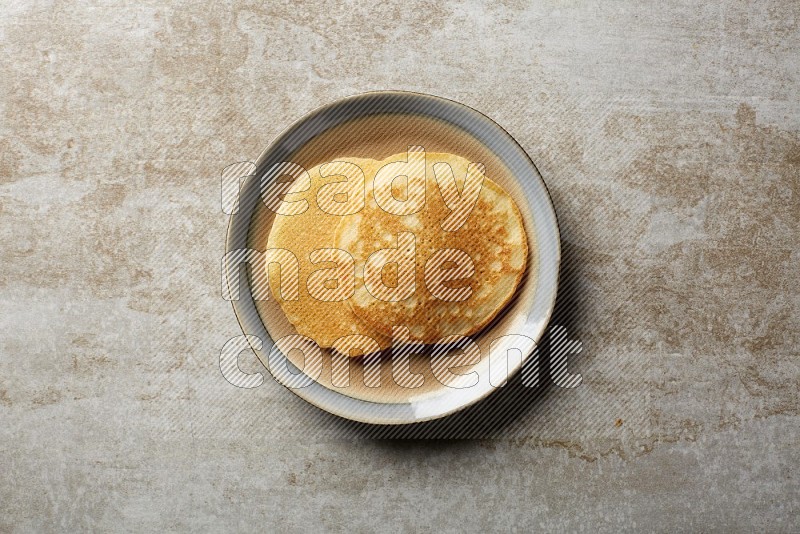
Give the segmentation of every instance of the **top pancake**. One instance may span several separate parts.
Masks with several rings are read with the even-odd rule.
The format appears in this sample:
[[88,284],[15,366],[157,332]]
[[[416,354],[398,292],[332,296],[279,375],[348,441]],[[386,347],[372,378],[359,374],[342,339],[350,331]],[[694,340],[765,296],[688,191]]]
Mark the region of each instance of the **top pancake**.
[[[482,174],[482,168],[469,167],[470,161],[452,154],[430,153],[425,154],[424,181],[425,201],[420,211],[407,215],[390,213],[377,205],[376,197],[384,207],[388,196],[403,200],[402,184],[394,184],[389,192],[380,186],[376,193],[373,180],[378,169],[390,163],[407,160],[411,155],[402,153],[368,165],[365,208],[359,213],[340,218],[335,235],[335,247],[350,252],[356,263],[356,293],[347,301],[353,314],[378,333],[390,336],[394,326],[408,328],[412,337],[426,344],[432,344],[449,335],[472,335],[487,325],[512,298],[527,266],[528,246],[521,214],[511,197],[496,183],[486,177],[472,211],[454,224],[437,179],[442,183],[454,177],[460,194],[464,194],[466,172]],[[409,252],[414,248],[416,253],[413,276],[396,265],[390,264],[376,275],[374,267],[367,275],[373,291],[365,291],[364,264],[376,250],[399,247]],[[410,281],[415,290],[406,298],[407,291],[392,291],[392,287],[407,286]],[[449,268],[451,277],[441,276]],[[453,201],[451,188],[448,204]]]

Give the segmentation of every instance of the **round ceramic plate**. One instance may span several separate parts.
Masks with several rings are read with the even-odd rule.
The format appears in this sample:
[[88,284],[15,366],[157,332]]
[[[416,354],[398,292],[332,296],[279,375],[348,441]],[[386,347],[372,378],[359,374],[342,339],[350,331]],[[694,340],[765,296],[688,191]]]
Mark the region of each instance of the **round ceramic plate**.
[[[385,379],[380,388],[367,388],[352,380],[348,387],[333,387],[328,369],[313,380],[303,374],[304,358],[274,350],[276,339],[293,332],[274,299],[254,300],[250,276],[239,276],[239,298],[232,305],[244,333],[261,341],[250,345],[274,378],[300,397],[323,410],[348,419],[375,424],[406,424],[439,418],[453,413],[486,397],[518,371],[534,351],[545,330],[554,308],[560,260],[560,237],[555,212],[545,184],[530,158],[512,137],[488,117],[460,103],[433,96],[409,92],[381,91],[345,98],[315,110],[291,126],[264,151],[256,163],[256,171],[241,187],[237,211],[231,216],[225,251],[264,250],[271,220],[264,215],[260,177],[276,164],[290,161],[307,167],[338,157],[367,157],[379,159],[405,151],[409,145],[422,145],[430,152],[447,152],[487,164],[487,177],[497,181],[511,194],[523,216],[529,247],[528,269],[514,299],[494,321],[474,337],[481,351],[481,360],[458,372],[476,377],[470,387],[451,387],[437,382],[427,370],[424,387],[409,390]],[[530,340],[516,359],[508,356],[521,338]],[[506,178],[498,180],[491,171],[503,167]],[[494,349],[505,358],[499,366]],[[351,359],[351,367],[360,365],[360,359]],[[422,359],[414,364],[421,368],[425,363]],[[354,377],[363,377],[363,372],[355,372]]]

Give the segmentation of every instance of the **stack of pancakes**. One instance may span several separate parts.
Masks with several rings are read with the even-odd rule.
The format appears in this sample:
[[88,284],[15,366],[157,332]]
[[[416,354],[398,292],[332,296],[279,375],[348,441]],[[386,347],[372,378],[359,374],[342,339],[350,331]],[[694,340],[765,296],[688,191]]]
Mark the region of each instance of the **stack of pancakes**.
[[[324,348],[332,347],[352,356],[391,346],[392,334],[406,327],[413,341],[431,345],[449,336],[475,334],[496,317],[513,296],[526,270],[528,254],[527,238],[519,209],[506,191],[482,173],[482,167],[454,154],[424,153],[417,184],[424,183],[424,201],[413,214],[400,215],[387,211],[381,195],[391,195],[396,200],[408,200],[409,190],[403,191],[403,180],[394,180],[389,190],[374,187],[375,175],[389,164],[406,161],[410,154],[401,153],[379,161],[361,158],[344,158],[309,169],[311,188],[290,188],[283,201],[307,200],[309,209],[298,215],[276,215],[266,247],[288,249],[298,258],[300,266],[300,291],[298,300],[284,300],[279,292],[279,272],[270,269],[270,286],[284,313],[298,333],[308,337]],[[364,266],[376,251],[410,246],[416,254],[410,273],[391,263],[377,273],[378,280],[364,279]],[[481,189],[471,211],[459,221],[452,221],[450,197],[456,189],[443,187],[445,181],[454,179],[459,194],[465,194],[468,172]],[[373,290],[378,285],[389,289],[411,282],[413,291],[402,291],[399,299]],[[371,338],[375,343],[354,343],[354,334]],[[440,281],[431,279],[432,273],[446,273]],[[363,179],[353,165],[363,170]]]

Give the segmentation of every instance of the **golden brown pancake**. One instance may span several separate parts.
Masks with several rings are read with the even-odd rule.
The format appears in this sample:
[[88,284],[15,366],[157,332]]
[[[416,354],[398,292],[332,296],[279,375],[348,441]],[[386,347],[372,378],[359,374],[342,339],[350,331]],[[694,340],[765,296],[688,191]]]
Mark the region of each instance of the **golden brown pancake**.
[[[392,202],[411,198],[412,176],[406,179],[409,190],[404,198],[403,183],[395,184],[389,189],[374,184],[375,171],[393,162],[411,161],[411,152],[392,156],[379,163],[371,162],[367,174],[365,208],[359,213],[340,218],[335,236],[335,247],[349,252],[356,261],[356,293],[347,301],[354,315],[376,332],[390,337],[393,327],[407,327],[414,339],[430,345],[449,335],[471,335],[487,325],[511,299],[526,269],[528,253],[527,241],[521,215],[513,200],[498,184],[485,177],[473,208],[468,216],[454,217],[449,207],[456,199],[453,194],[467,195],[465,184],[467,173],[471,173],[473,186],[482,174],[482,166],[471,166],[469,161],[453,154],[429,153],[425,155],[424,179],[425,201],[420,211],[407,215],[397,215]],[[409,270],[404,262],[379,269],[381,261],[406,257],[415,252],[415,262]],[[378,250],[393,248],[398,251],[371,256]],[[442,190],[441,185],[449,183],[452,187]],[[456,192],[453,181],[459,185]]]
[[[389,347],[389,340],[357,317],[345,300],[338,300],[347,295],[347,287],[342,287],[341,281],[347,278],[347,266],[339,252],[313,252],[319,249],[330,249],[334,247],[335,231],[339,222],[353,216],[326,213],[316,201],[320,192],[323,208],[333,212],[343,212],[364,196],[362,184],[360,192],[357,180],[347,180],[333,173],[353,171],[345,166],[333,162],[309,169],[310,188],[304,192],[302,180],[295,181],[283,199],[293,206],[301,206],[304,199],[308,208],[303,213],[292,215],[276,214],[267,242],[267,249],[287,249],[297,257],[299,265],[299,300],[285,300],[281,294],[277,269],[270,268],[270,284],[272,292],[289,321],[300,334],[310,338],[323,348],[331,347],[337,339],[353,334],[361,334],[375,339],[381,348]],[[370,177],[374,174],[376,161],[356,158],[343,158],[347,162],[357,165]],[[340,282],[338,286],[325,280],[338,275]],[[320,173],[321,168],[330,176],[322,177]]]

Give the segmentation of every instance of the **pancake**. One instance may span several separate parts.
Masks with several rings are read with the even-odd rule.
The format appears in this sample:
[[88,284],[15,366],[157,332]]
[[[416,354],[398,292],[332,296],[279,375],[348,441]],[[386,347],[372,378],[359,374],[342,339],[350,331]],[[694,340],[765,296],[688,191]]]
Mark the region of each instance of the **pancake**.
[[[390,336],[394,327],[407,327],[415,340],[428,344],[436,343],[446,336],[474,334],[488,324],[512,298],[525,272],[528,255],[527,239],[520,212],[513,200],[499,185],[483,175],[483,168],[453,154],[429,153],[425,155],[424,177],[421,162],[409,151],[370,165],[370,169],[377,169],[396,162],[407,162],[408,175],[404,181],[394,180],[388,189],[382,179],[376,188],[374,180],[375,172],[367,173],[365,208],[360,212],[341,219],[336,230],[335,247],[351,252],[356,264],[356,293],[347,302],[354,315],[378,333]],[[468,196],[465,177],[469,171],[472,186],[482,180],[473,209],[466,214],[450,210],[459,195]],[[417,212],[403,215],[402,201],[406,185],[405,198]],[[409,265],[405,260],[380,268],[382,261],[406,259],[415,256],[415,262]],[[420,187],[425,189],[425,203],[419,206],[417,200]],[[374,255],[379,249],[397,249]]]
[[[353,216],[341,214],[360,208],[357,201],[364,198],[364,186],[355,179],[346,180],[336,172],[351,173],[353,168],[334,162],[309,169],[310,187],[302,191],[309,183],[299,178],[290,185],[284,199],[289,209],[278,210],[287,214],[276,214],[267,241],[267,249],[286,249],[297,257],[299,265],[299,292],[297,300],[286,300],[279,289],[281,273],[275,268],[270,268],[269,280],[272,293],[289,321],[301,335],[307,336],[323,348],[332,347],[337,339],[354,334],[368,336],[375,340],[380,348],[389,347],[390,341],[358,318],[344,299],[348,296],[351,284],[341,283],[349,278],[353,283],[352,266],[348,265],[346,254],[331,251],[313,252],[319,249],[334,248],[336,224]],[[342,157],[341,161],[360,166],[367,176],[373,176],[378,164],[375,160]],[[305,212],[290,215],[305,206],[304,201],[308,203]],[[354,345],[346,340],[336,348]],[[348,355],[358,356],[358,353],[345,350]],[[329,280],[338,276],[339,285]],[[325,172],[326,178],[320,174],[321,167]],[[317,201],[319,192],[322,207]]]

